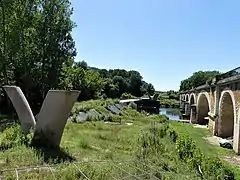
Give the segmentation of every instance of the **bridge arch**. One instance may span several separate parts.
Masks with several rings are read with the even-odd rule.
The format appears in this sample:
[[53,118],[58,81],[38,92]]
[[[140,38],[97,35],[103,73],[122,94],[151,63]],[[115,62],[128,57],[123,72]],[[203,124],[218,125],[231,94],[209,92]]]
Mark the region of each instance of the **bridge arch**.
[[181,100],[185,100],[185,95],[183,93],[181,96]]
[[191,92],[189,101],[190,105],[195,104],[196,104],[196,96],[193,92],[192,94]]
[[230,90],[224,90],[221,94],[219,104],[219,116],[217,128],[218,128],[218,136],[226,138],[226,137],[230,137],[234,135],[234,125],[236,121],[236,108],[235,110],[236,105],[235,98],[233,92]]
[[204,91],[198,94],[197,103],[197,123],[204,125],[208,124],[208,120],[205,118],[208,117],[208,113],[210,110],[210,98],[208,93]]
[[185,95],[183,93],[181,96],[181,100],[185,100]]

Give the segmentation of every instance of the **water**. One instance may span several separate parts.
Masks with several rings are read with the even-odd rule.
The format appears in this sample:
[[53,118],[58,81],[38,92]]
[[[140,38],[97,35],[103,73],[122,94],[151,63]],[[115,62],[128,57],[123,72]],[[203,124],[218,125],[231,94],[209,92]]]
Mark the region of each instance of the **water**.
[[176,120],[180,120],[181,118],[181,114],[179,109],[175,108],[160,108],[160,114],[163,114],[167,116],[168,117],[170,118],[168,119]]

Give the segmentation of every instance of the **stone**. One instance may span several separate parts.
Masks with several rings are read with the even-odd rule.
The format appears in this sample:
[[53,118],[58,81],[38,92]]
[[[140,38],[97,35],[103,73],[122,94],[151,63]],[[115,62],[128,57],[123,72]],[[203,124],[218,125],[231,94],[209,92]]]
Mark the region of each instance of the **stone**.
[[40,111],[37,117],[38,118],[36,126],[36,129],[34,137],[40,140],[44,140],[46,137],[48,142],[45,143],[50,143],[52,147],[53,146],[59,146],[62,136],[64,128],[71,110],[78,97],[80,93],[79,91],[75,91],[55,90],[52,90],[48,91],[47,95],[43,103]]
[[119,110],[123,110],[124,109],[124,105],[119,103],[115,104],[115,105]]
[[34,116],[27,100],[22,91],[19,87],[15,86],[3,86],[3,88],[10,99],[17,113],[22,129],[25,135],[28,134],[30,129],[35,127],[36,123]]
[[104,122],[105,121],[112,121],[112,116],[114,115],[110,112],[108,112],[108,113],[103,115]]
[[88,118],[93,119],[91,120],[96,119],[97,119],[101,117],[101,114],[96,111],[95,109],[92,109],[90,110],[86,113],[87,117]]
[[79,112],[77,116],[77,121],[81,121],[80,122],[88,120],[87,119],[87,114],[84,112]]
[[107,105],[107,109],[114,114],[118,114],[117,115],[121,114],[121,112],[117,107],[113,105],[109,105],[108,107]]

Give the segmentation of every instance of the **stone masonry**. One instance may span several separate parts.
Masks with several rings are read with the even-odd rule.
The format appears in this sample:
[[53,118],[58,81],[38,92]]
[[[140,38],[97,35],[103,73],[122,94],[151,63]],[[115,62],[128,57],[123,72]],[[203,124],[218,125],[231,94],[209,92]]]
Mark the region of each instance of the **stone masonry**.
[[233,136],[234,141],[233,146],[234,151],[238,154],[240,154],[240,117],[240,75],[236,73],[236,75],[225,78],[217,79],[215,77],[209,85],[203,85],[193,89],[186,91],[180,93],[180,107],[185,116],[190,118],[190,123],[195,123],[208,125],[209,130],[215,135],[219,136],[224,138]]

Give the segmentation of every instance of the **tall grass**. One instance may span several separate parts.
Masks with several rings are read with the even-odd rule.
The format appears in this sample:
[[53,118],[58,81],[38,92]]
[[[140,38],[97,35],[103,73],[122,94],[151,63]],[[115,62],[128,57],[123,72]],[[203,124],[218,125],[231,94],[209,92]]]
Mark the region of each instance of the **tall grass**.
[[[52,166],[52,173],[48,167],[37,170],[25,171],[20,173],[20,179],[85,179],[84,174],[91,179],[99,179],[106,180],[115,178],[119,179],[123,178],[128,179],[137,179],[136,177],[143,179],[174,179],[178,180],[219,179],[223,177],[226,179],[233,179],[235,174],[233,173],[231,168],[227,167],[221,160],[208,156],[198,148],[198,144],[185,132],[183,133],[177,130],[168,120],[164,115],[148,115],[145,113],[140,113],[130,108],[126,108],[123,112],[122,116],[113,115],[113,121],[133,122],[133,125],[129,126],[124,124],[116,125],[107,124],[102,121],[87,121],[83,123],[76,123],[68,122],[65,128],[61,144],[61,148],[57,150],[47,149],[41,149],[31,146],[32,135],[25,137],[19,125],[15,125],[0,132],[0,145],[6,148],[0,152],[0,169],[13,168],[25,166],[35,166],[37,165]],[[105,102],[93,102],[84,102],[82,106],[87,109],[102,109],[94,105],[103,106]],[[8,179],[12,179],[16,178],[16,173],[13,171],[9,172],[0,173]],[[79,164],[74,165],[73,162],[84,162]],[[98,163],[90,160],[103,161]],[[199,166],[202,171],[202,175],[199,171]],[[108,102],[113,104],[113,101]]]

